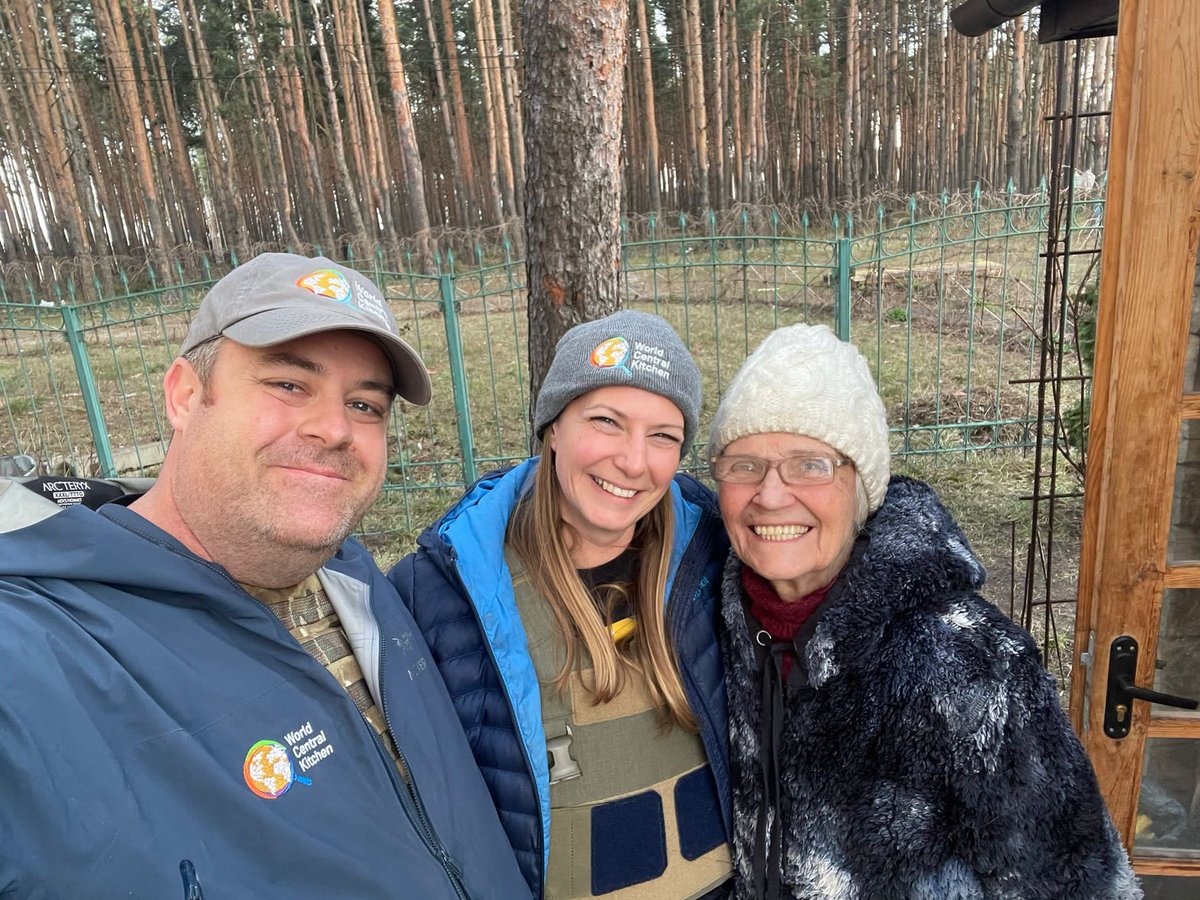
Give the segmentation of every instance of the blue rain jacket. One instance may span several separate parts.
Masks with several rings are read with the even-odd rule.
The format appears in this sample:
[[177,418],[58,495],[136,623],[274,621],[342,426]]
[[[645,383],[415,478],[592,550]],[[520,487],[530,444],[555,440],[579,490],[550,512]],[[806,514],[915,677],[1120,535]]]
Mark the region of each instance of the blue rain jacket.
[[97,512],[76,506],[0,538],[0,897],[176,898],[186,896],[180,866],[190,864],[207,898],[312,897],[518,898],[529,894],[428,648],[408,613],[364,549],[351,541],[319,572],[411,775],[414,791],[405,788],[392,761],[341,685],[297,644],[268,609],[244,592],[221,567],[190,554],[181,544],[128,509],[110,503]]

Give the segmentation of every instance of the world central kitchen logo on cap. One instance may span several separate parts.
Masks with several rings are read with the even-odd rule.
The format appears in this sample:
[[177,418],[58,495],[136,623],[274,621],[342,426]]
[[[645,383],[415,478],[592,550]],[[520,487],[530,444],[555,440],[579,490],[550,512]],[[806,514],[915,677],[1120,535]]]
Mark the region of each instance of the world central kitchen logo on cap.
[[333,269],[322,269],[313,272],[301,278],[296,282],[298,286],[318,296],[330,299],[340,303],[348,303],[352,295],[352,287],[346,278],[339,272]]
[[626,363],[630,352],[630,343],[623,337],[614,337],[600,343],[591,351],[589,359],[593,366],[601,369],[618,368],[628,375],[632,375]]

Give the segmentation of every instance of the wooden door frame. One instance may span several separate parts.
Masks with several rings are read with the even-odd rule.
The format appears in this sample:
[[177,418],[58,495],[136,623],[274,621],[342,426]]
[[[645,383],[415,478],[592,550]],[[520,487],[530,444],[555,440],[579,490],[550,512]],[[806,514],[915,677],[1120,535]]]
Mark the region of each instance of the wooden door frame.
[[[1137,791],[1121,786],[1141,784],[1144,737],[1169,729],[1171,736],[1200,736],[1200,721],[1181,722],[1156,717],[1152,732],[1148,705],[1135,702],[1130,737],[1117,741],[1104,736],[1103,724],[1109,646],[1118,635],[1133,634],[1141,645],[1136,683],[1152,686],[1163,587],[1200,587],[1200,566],[1168,569],[1167,546],[1181,421],[1200,417],[1200,396],[1182,393],[1200,224],[1200,3],[1195,0],[1121,0],[1099,302],[1075,642],[1075,674],[1071,687],[1072,721],[1087,747],[1115,822],[1127,846],[1131,845],[1137,813]],[[1139,865],[1139,871],[1200,871],[1200,864]]]

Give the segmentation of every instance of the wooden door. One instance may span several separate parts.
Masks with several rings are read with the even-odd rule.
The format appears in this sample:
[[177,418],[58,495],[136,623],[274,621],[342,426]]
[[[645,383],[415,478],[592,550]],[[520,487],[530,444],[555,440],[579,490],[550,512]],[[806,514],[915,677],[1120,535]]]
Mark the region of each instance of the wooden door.
[[1081,566],[1071,715],[1095,766],[1106,800],[1151,900],[1200,897],[1200,714],[1113,693],[1124,702],[1109,703],[1111,675],[1124,664],[1136,686],[1200,699],[1200,365],[1200,270],[1196,269],[1200,233],[1200,3],[1195,0],[1121,0],[1110,162]]

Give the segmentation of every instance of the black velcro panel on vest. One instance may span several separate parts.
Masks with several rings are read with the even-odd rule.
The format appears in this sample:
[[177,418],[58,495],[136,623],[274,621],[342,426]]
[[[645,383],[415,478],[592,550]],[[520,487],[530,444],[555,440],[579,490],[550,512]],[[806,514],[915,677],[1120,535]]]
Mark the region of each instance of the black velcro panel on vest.
[[659,877],[667,867],[666,841],[662,799],[656,791],[648,791],[624,799],[599,805],[592,810],[591,824],[592,838],[591,874],[593,895],[600,895]]
[[710,767],[706,765],[678,779],[675,788],[675,806],[681,855],[689,861],[697,859],[724,843],[726,839],[717,787]]

